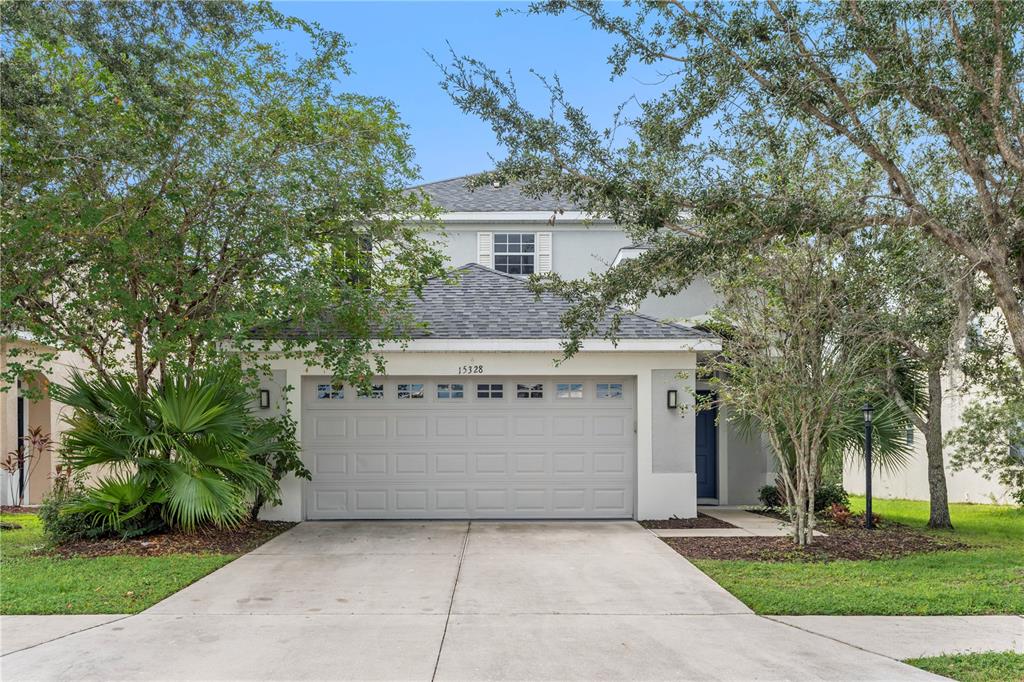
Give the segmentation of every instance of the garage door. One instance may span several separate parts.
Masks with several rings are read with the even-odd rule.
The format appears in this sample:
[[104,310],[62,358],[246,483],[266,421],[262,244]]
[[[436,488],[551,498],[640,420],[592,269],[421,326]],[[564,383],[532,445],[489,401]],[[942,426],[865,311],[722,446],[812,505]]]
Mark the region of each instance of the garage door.
[[359,396],[353,386],[332,385],[329,378],[306,377],[303,383],[303,457],[314,478],[304,486],[307,519],[373,518],[632,518],[635,486],[635,399],[633,382],[627,378],[497,377],[388,378],[374,385],[372,393]]

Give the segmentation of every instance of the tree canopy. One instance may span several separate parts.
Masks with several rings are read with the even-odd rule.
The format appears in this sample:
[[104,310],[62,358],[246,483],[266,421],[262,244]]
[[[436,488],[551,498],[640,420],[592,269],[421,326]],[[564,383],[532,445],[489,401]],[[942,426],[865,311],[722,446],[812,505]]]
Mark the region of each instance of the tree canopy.
[[[0,206],[5,257],[0,268],[4,332],[27,331],[42,344],[83,354],[100,375],[130,372],[140,393],[155,373],[169,367],[190,369],[211,359],[226,342],[238,350],[261,348],[250,332],[257,325],[283,354],[313,354],[340,376],[366,376],[379,369],[371,339],[401,337],[407,296],[440,270],[443,258],[408,220],[432,215],[423,198],[403,190],[418,175],[405,129],[391,101],[342,91],[348,45],[341,35],[281,14],[264,2],[100,2],[62,0],[6,3],[2,16],[0,170],[4,188]],[[275,31],[301,32],[310,44],[308,56],[287,55],[266,39]],[[297,326],[315,331],[301,340],[276,333]],[[25,356],[10,364],[13,374],[31,369],[33,360]]]
[[659,67],[665,75],[664,94],[620,110],[613,126],[602,127],[574,104],[555,76],[541,79],[551,92],[551,110],[535,114],[520,102],[514,81],[478,60],[456,55],[444,66],[444,86],[460,108],[489,122],[509,156],[498,164],[496,174],[523,180],[534,193],[551,192],[571,198],[595,214],[610,216],[651,249],[641,257],[581,282],[547,282],[579,303],[569,322],[571,354],[610,304],[633,304],[648,295],[678,292],[698,273],[709,273],[776,236],[822,231],[844,234],[871,227],[908,228],[928,238],[984,276],[992,305],[1005,319],[1018,363],[1024,363],[1024,215],[1021,181],[1024,170],[1024,104],[1022,100],[1024,4],[1016,2],[893,2],[870,0],[831,2],[761,1],[627,2],[623,9],[594,0],[551,0],[532,3],[526,13],[578,15],[618,40],[608,59],[613,75],[623,75],[634,61]]

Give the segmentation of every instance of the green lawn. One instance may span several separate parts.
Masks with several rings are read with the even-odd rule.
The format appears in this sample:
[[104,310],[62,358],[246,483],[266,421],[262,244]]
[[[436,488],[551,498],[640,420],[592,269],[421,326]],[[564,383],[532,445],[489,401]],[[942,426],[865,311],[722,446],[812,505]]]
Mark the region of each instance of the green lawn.
[[939,675],[963,682],[1019,682],[1024,679],[1024,654],[1014,653],[979,653],[975,654],[951,655],[907,660],[906,663]]
[[[955,538],[971,546],[968,550],[914,555],[898,559],[871,561],[835,561],[827,563],[775,563],[743,561],[694,560],[697,566],[758,613],[780,615],[834,614],[839,615],[939,615],[1024,614],[1024,509],[1001,506],[953,504],[950,509],[955,531],[928,531]],[[902,500],[875,500],[873,509],[887,519],[924,529],[927,519],[928,503]],[[853,498],[850,507],[863,511],[863,498]]]
[[139,612],[235,559],[237,555],[221,554],[184,554],[155,557],[121,556],[64,559],[46,556],[31,556],[32,550],[46,546],[39,519],[32,514],[5,515],[0,519],[22,525],[22,529],[0,531],[0,614],[91,614]]

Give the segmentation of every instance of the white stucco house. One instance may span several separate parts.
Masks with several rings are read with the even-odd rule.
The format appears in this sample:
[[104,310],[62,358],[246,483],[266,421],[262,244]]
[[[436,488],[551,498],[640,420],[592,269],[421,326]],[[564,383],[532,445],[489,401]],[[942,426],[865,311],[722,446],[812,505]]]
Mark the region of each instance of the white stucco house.
[[373,394],[361,395],[351,386],[333,386],[325,368],[278,360],[264,387],[276,396],[289,386],[288,400],[298,420],[304,459],[313,481],[288,480],[283,483],[283,505],[265,511],[265,517],[290,520],[368,518],[654,518],[695,516],[697,503],[754,503],[759,486],[773,479],[770,453],[758,442],[748,442],[712,413],[694,414],[695,371],[703,355],[720,350],[719,338],[693,327],[663,320],[698,319],[714,304],[709,288],[700,282],[689,291],[624,316],[617,344],[603,338],[588,339],[576,356],[560,364],[561,316],[569,304],[551,295],[536,298],[525,283],[526,275],[553,271],[570,278],[608,267],[637,249],[620,228],[606,220],[593,220],[556,200],[528,198],[512,185],[467,190],[465,177],[419,186],[441,208],[446,256],[459,277],[456,284],[435,280],[413,304],[416,319],[427,324],[404,346],[384,347],[388,375],[375,378]]

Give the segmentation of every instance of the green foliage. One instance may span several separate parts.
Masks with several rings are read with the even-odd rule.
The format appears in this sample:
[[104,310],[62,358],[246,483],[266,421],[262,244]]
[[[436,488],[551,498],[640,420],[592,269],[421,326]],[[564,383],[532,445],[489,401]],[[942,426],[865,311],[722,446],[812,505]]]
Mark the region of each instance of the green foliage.
[[[264,2],[127,2],[82,0],[20,1],[4,5],[0,87],[0,167],[5,182],[0,236],[6,252],[19,254],[0,263],[0,306],[5,312],[4,328],[30,332],[42,345],[82,353],[98,374],[131,373],[136,391],[143,395],[151,378],[165,370],[176,373],[220,361],[227,351],[243,351],[253,371],[272,355],[318,359],[340,377],[355,379],[382,371],[373,338],[403,338],[407,330],[409,297],[443,267],[442,256],[409,220],[433,215],[425,199],[403,189],[418,176],[405,130],[391,101],[344,92],[338,77],[348,73],[346,41],[338,34],[281,14]],[[31,349],[16,349],[9,365],[8,381],[46,360]],[[307,57],[290,55],[265,38],[288,31],[311,46]]]
[[[848,494],[840,483],[829,483],[821,486],[815,491],[814,512],[819,513],[835,504],[847,505],[849,501]],[[787,506],[786,497],[779,487],[772,485],[765,485],[758,490],[758,498],[762,505],[770,509],[781,509]]]
[[963,425],[950,434],[949,443],[955,449],[952,461],[953,466],[958,469],[970,468],[980,473],[987,479],[995,479],[1006,488],[1013,500],[1024,507],[1024,390],[1020,396],[1009,396],[1000,401],[979,401],[968,405],[963,414]]
[[86,499],[85,488],[81,474],[72,472],[66,465],[60,465],[56,474],[52,479],[51,489],[44,498],[40,507],[38,517],[41,522],[43,531],[50,543],[57,544],[95,535],[98,529],[86,514],[73,510]]
[[784,504],[783,498],[779,491],[778,487],[773,485],[765,485],[760,488],[758,492],[758,498],[763,505],[770,509],[776,509],[781,508]]
[[[651,244],[649,252],[581,282],[551,277],[544,283],[578,303],[564,318],[571,336],[565,351],[574,353],[612,305],[630,306],[650,295],[671,295],[778,237],[821,232],[847,235],[874,229],[907,229],[939,250],[949,273],[983,272],[987,309],[998,308],[1006,319],[1018,364],[1024,363],[1024,231],[1020,187],[1024,174],[1024,113],[1022,108],[1024,4],[1018,3],[823,2],[632,3],[623,8],[590,0],[541,0],[522,12],[586,21],[615,42],[608,59],[613,76],[624,76],[636,62],[665,74],[655,97],[622,105],[612,125],[592,120],[585,109],[573,105],[557,78],[542,78],[552,103],[536,114],[524,105],[511,78],[474,58],[455,55],[442,68],[446,90],[461,109],[486,121],[508,153],[494,175],[526,182],[529,192],[554,194],[625,226],[634,242]],[[917,309],[908,319],[920,333],[922,317]]]
[[[250,456],[265,467],[274,482],[279,482],[288,474],[304,480],[311,480],[312,476],[302,461],[300,446],[296,437],[296,424],[286,404],[281,415],[275,418],[257,419],[251,429],[252,441],[250,448]],[[278,494],[268,497],[262,491],[257,491],[252,505],[251,518],[256,519],[262,507],[266,504],[276,505],[281,502]]]
[[956,654],[905,660],[906,663],[943,677],[963,682],[1018,682],[1024,678],[1024,653],[1004,652],[988,652],[984,653]]
[[819,513],[835,505],[840,505],[847,506],[849,503],[849,495],[841,484],[829,484],[821,486],[816,492],[815,499],[815,512]]
[[130,378],[114,377],[89,380],[75,372],[68,386],[53,387],[54,396],[74,410],[67,418],[63,456],[76,471],[96,466],[109,473],[86,491],[86,500],[74,507],[108,532],[135,534],[154,530],[163,523],[189,530],[204,524],[233,527],[247,518],[252,499],[258,495],[275,499],[278,485],[264,465],[252,457],[252,449],[261,445],[248,412],[250,396],[237,371],[225,365],[182,376],[170,376],[139,397]]

